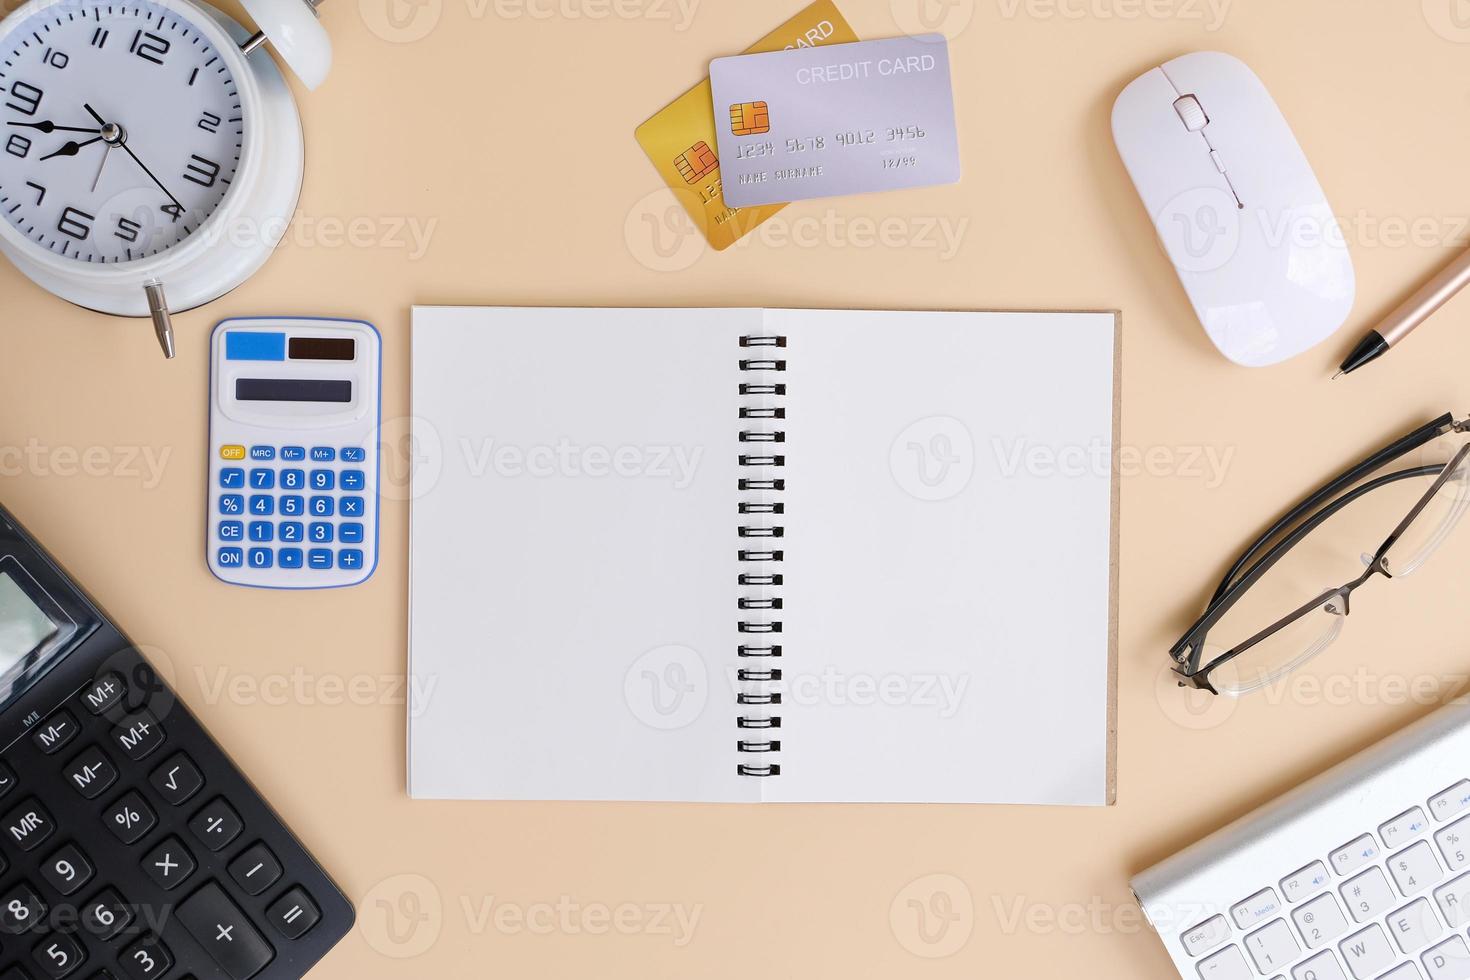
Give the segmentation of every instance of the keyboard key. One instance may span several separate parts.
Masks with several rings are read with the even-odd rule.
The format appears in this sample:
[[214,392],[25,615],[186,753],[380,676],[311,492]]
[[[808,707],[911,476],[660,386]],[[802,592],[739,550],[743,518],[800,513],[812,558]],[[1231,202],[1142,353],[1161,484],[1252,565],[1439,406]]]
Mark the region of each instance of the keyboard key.
[[184,845],[176,837],[169,837],[150,851],[141,863],[144,872],[162,889],[171,890],[184,882],[196,870],[197,865],[192,855]]
[[1371,835],[1366,834],[1334,850],[1328,857],[1337,874],[1345,876],[1365,865],[1378,859],[1381,853],[1377,844]]
[[35,798],[30,798],[8,813],[0,822],[0,836],[8,843],[24,851],[30,851],[39,846],[53,834],[56,825],[50,815]]
[[0,895],[0,932],[12,935],[22,934],[35,928],[42,923],[46,915],[47,907],[36,892],[28,884],[21,882]]
[[169,805],[179,806],[195,795],[204,784],[204,777],[188,755],[179,751],[154,771],[150,777],[150,783]]
[[274,489],[276,480],[275,470],[266,468],[257,468],[250,471],[249,477],[251,490],[265,490]]
[[276,458],[276,448],[269,446],[251,446],[249,458],[253,460],[268,461]]
[[241,445],[221,445],[219,453],[221,459],[228,460],[241,460],[245,458],[246,454],[245,447]]
[[1197,969],[1201,980],[1253,980],[1253,975],[1238,946],[1231,945],[1199,962]]
[[365,487],[366,482],[364,472],[360,470],[346,470],[341,473],[340,484],[342,490],[351,492],[362,491]]
[[99,715],[117,705],[126,691],[126,685],[118,674],[110,672],[94,681],[91,686],[83,690],[78,700],[91,715]]
[[245,505],[243,494],[222,494],[219,498],[219,512],[223,515],[231,516],[243,514]]
[[279,880],[283,872],[281,865],[269,848],[263,843],[257,843],[243,852],[230,864],[228,869],[231,876],[244,892],[252,897],[262,894]]
[[318,469],[310,472],[310,486],[312,490],[320,492],[335,489],[335,474],[332,470]]
[[335,514],[335,498],[323,495],[310,497],[310,514],[315,517],[329,517]]
[[261,547],[250,548],[248,555],[249,568],[258,569],[267,569],[274,566],[274,552],[271,548]]
[[69,762],[63,771],[63,776],[67,783],[85,799],[94,799],[109,788],[116,780],[119,774],[105,754],[95,746],[85,750]]
[[1198,956],[1215,948],[1231,937],[1231,930],[1223,916],[1217,915],[1186,931],[1181,936],[1181,940],[1187,952],[1192,956]]
[[336,450],[330,447],[313,447],[310,452],[310,459],[315,462],[327,462],[334,461],[336,457]]
[[1301,901],[1317,891],[1328,882],[1327,868],[1320,861],[1316,861],[1292,874],[1280,882],[1281,890],[1287,901],[1294,904]]
[[46,976],[58,980],[69,975],[83,963],[86,958],[85,950],[69,935],[53,933],[34,947],[32,951],[32,959]]
[[279,525],[280,541],[290,543],[301,543],[304,539],[304,525],[300,522],[283,522]]
[[281,548],[278,553],[280,567],[288,569],[298,569],[303,567],[303,553],[301,549],[297,548]]
[[328,522],[313,522],[308,529],[310,541],[317,544],[330,543],[334,540],[334,526]]
[[341,451],[341,461],[351,463],[359,463],[365,461],[366,457],[366,452],[364,448],[358,447],[343,447]]
[[1360,923],[1381,917],[1395,902],[1397,898],[1381,869],[1373,867],[1340,886],[1340,893],[1354,920]]
[[274,950],[256,930],[250,920],[216,883],[210,882],[179,906],[178,917],[183,926],[233,980],[247,980],[266,966],[275,956]]
[[1470,780],[1463,780],[1437,794],[1428,801],[1429,810],[1436,820],[1443,821],[1470,807]]
[[288,495],[280,497],[280,515],[290,517],[304,516],[305,511],[305,502],[304,497],[297,495]]
[[1291,972],[1294,980],[1348,980],[1335,954],[1329,949],[1294,967]]
[[292,940],[298,939],[311,929],[321,918],[320,912],[312,900],[302,888],[295,886],[267,909],[267,917],[281,934]]
[[245,469],[236,467],[221,468],[219,484],[222,489],[240,489],[244,487],[245,481]]
[[339,568],[350,569],[358,569],[362,568],[364,559],[362,550],[357,549],[340,549],[338,553],[338,559],[337,563]]
[[1338,947],[1355,980],[1370,980],[1393,963],[1397,957],[1379,925],[1375,924],[1343,941]]
[[225,568],[244,567],[244,554],[243,549],[236,547],[223,547],[218,550],[217,557],[217,562],[220,567]]
[[259,517],[274,515],[275,497],[268,494],[257,494],[250,497],[250,514]]
[[1397,944],[1404,954],[1411,954],[1439,938],[1443,930],[1428,901],[1421,898],[1388,916],[1386,926]]
[[1470,949],[1466,945],[1465,940],[1457,935],[1445,942],[1430,949],[1421,958],[1429,974],[1431,980],[1467,980],[1470,976]]
[[234,809],[222,798],[216,798],[199,811],[190,821],[188,826],[192,834],[212,851],[218,851],[230,844],[243,831],[243,823]]
[[1385,847],[1390,850],[1397,849],[1422,834],[1427,827],[1427,820],[1422,809],[1418,807],[1414,807],[1380,826],[1379,833]]
[[1435,833],[1434,838],[1450,871],[1458,871],[1470,864],[1470,817],[1465,817]]
[[1348,925],[1333,894],[1327,891],[1292,911],[1292,916],[1309,949],[1318,949],[1330,942],[1346,931]]
[[18,782],[17,776],[11,768],[1,760],[0,763],[0,799],[7,795],[14,789]]
[[1415,965],[1411,962],[1402,964],[1377,979],[1379,980],[1424,980],[1423,976]]
[[330,549],[311,549],[308,554],[308,563],[310,568],[320,570],[332,569],[333,565],[333,556]]
[[137,761],[146,757],[162,745],[165,739],[165,734],[160,724],[145,711],[124,717],[112,731],[112,738],[117,745],[130,759]]
[[280,472],[280,485],[283,490],[299,491],[305,489],[305,471],[298,469],[287,469]]
[[85,931],[103,941],[108,941],[120,934],[132,921],[134,916],[133,910],[113,888],[106,888],[80,909],[80,924]]
[[1281,905],[1273,888],[1266,888],[1232,907],[1231,915],[1239,929],[1246,929],[1281,914]]
[[1393,855],[1388,862],[1389,871],[1400,891],[1405,897],[1409,897],[1440,881],[1442,877],[1440,865],[1427,841],[1419,841],[1408,848]]
[[94,868],[84,853],[75,844],[68,844],[49,857],[40,867],[40,873],[43,879],[63,896],[70,896],[86,885],[94,877]]
[[364,539],[364,525],[356,522],[348,522],[340,525],[338,529],[339,539],[342,543],[353,544],[362,543]]
[[365,513],[365,499],[360,496],[343,496],[340,501],[340,515],[344,518],[362,518]]
[[129,947],[120,957],[120,963],[125,971],[135,980],[157,980],[165,975],[173,965],[172,955],[157,936],[150,934],[145,936]]
[[1470,921],[1470,874],[1466,874],[1434,890],[1434,899],[1449,926],[1453,929],[1458,929]]
[[281,449],[281,459],[288,461],[297,461],[304,460],[306,456],[305,448],[300,446],[283,446]]
[[1284,919],[1277,919],[1265,927],[1247,936],[1244,944],[1258,970],[1264,975],[1269,975],[1279,969],[1283,969],[1300,955],[1301,949]]
[[157,821],[156,815],[147,802],[136,792],[129,792],[117,801],[103,813],[102,820],[111,832],[124,844],[132,844],[143,838],[155,825]]
[[55,714],[35,730],[32,736],[33,744],[45,754],[53,754],[71,741],[77,735],[79,728],[73,715],[63,709]]
[[253,542],[271,542],[274,538],[274,524],[269,521],[252,521],[249,526],[249,539]]
[[218,535],[221,540],[230,541],[239,541],[244,539],[244,522],[234,520],[219,521],[218,528]]

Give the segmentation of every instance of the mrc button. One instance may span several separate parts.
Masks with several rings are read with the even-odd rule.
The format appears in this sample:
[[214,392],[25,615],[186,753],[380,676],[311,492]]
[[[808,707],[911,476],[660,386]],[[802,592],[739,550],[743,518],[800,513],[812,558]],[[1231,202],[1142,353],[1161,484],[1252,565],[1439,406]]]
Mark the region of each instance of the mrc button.
[[24,851],[29,851],[40,845],[51,836],[55,829],[54,821],[36,799],[32,798],[24,802],[0,819],[0,833],[6,842]]

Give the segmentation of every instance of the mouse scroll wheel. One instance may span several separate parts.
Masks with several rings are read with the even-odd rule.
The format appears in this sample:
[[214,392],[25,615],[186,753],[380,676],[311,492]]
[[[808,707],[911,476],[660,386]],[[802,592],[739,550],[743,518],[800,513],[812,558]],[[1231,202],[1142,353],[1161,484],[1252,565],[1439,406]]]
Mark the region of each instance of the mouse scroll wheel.
[[1197,132],[1202,130],[1210,121],[1195,95],[1186,95],[1174,101],[1174,107],[1189,132]]

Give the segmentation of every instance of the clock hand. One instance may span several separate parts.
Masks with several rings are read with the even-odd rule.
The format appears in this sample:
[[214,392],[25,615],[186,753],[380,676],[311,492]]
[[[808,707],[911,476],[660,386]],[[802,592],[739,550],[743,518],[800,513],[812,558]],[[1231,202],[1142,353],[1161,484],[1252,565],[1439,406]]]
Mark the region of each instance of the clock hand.
[[76,156],[81,148],[92,144],[101,141],[102,137],[98,136],[80,143],[74,141],[70,141],[65,144],[58,150],[52,153],[39,158],[42,161],[59,156]]
[[[162,183],[148,168],[124,141],[120,146],[148,177],[154,182],[170,201],[181,213],[186,210],[180,202],[174,197]],[[84,109],[98,122],[99,126],[106,127],[108,123],[88,104],[84,104]]]
[[105,146],[103,157],[91,188],[91,193],[95,193],[99,184],[112,148],[112,144],[110,143]]
[[46,134],[54,132],[64,132],[94,134],[101,132],[96,128],[86,128],[59,126],[50,121],[44,121],[35,123],[15,121],[10,121],[6,124],[16,127],[32,128]]

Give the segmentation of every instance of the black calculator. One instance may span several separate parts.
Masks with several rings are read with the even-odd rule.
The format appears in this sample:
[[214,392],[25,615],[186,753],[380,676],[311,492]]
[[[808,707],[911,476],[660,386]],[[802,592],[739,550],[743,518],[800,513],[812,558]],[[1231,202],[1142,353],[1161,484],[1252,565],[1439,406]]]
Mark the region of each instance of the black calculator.
[[349,931],[356,915],[348,900],[129,640],[6,510],[0,507],[0,980],[202,980],[299,979]]

